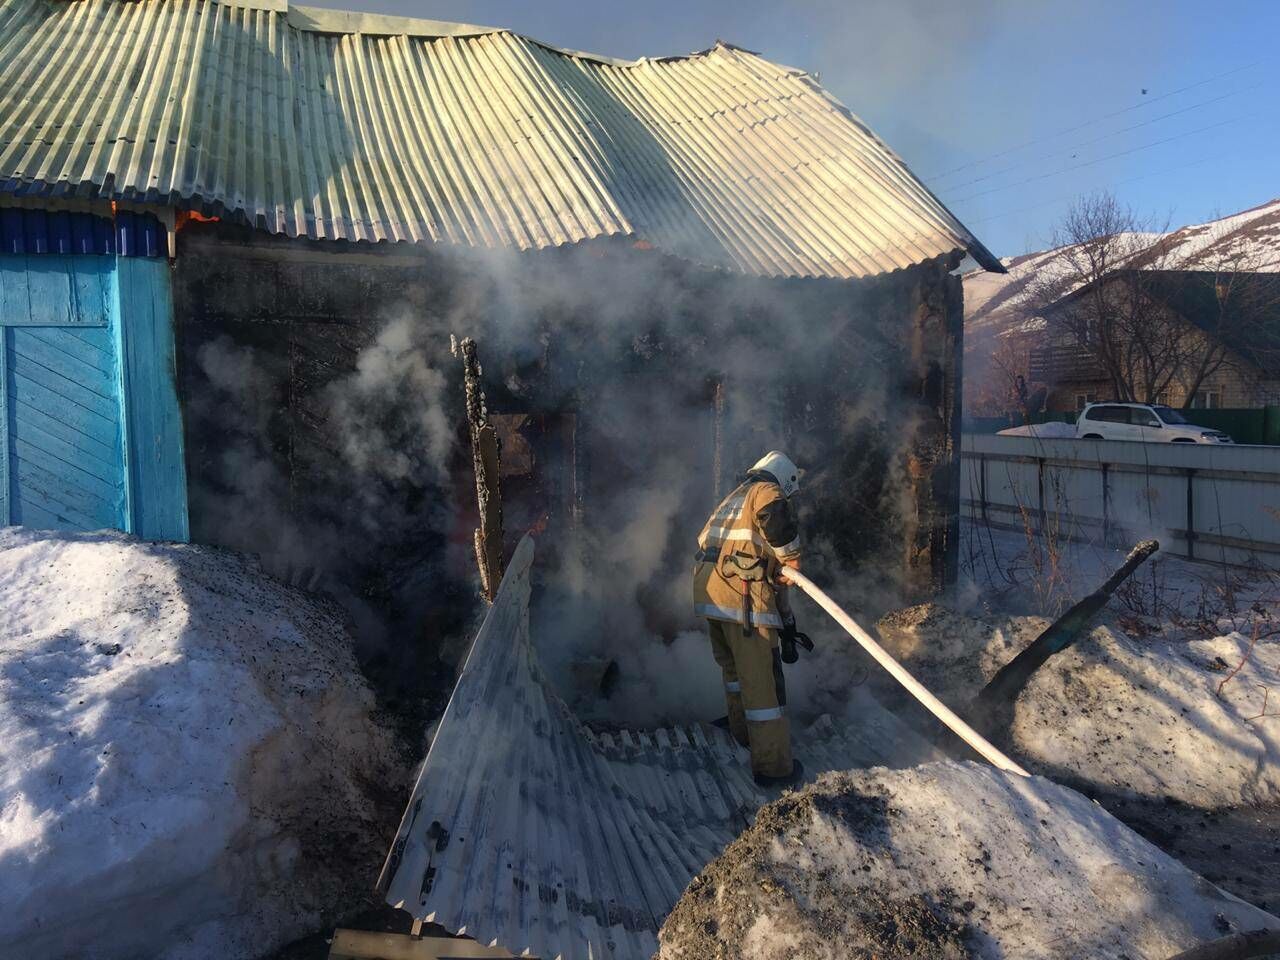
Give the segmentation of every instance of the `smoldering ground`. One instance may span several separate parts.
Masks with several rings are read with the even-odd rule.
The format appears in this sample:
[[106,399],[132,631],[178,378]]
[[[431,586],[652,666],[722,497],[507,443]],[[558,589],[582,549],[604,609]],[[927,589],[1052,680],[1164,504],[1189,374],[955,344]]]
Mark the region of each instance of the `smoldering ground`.
[[[840,598],[881,608],[896,599],[911,497],[903,466],[913,434],[912,380],[897,277],[875,285],[819,281],[768,281],[711,271],[617,241],[536,253],[442,249],[362,269],[359,304],[312,307],[286,307],[287,316],[245,317],[242,310],[208,308],[182,332],[181,379],[187,420],[195,538],[266,555],[278,566],[314,568],[351,613],[367,656],[411,648],[456,660],[475,624],[474,501],[458,362],[448,354],[450,333],[477,338],[491,413],[521,415],[527,474],[504,476],[508,550],[529,525],[540,528],[533,629],[552,677],[571,695],[570,663],[589,656],[618,661],[618,683],[609,702],[582,703],[586,711],[640,724],[708,717],[719,710],[719,678],[689,599],[691,556],[702,521],[747,466],[769,448],[784,448],[809,471],[799,504],[812,570],[839,587]],[[825,704],[861,673],[848,644],[821,622],[816,608],[801,608],[802,626],[820,640],[821,654],[791,670],[794,699]]]

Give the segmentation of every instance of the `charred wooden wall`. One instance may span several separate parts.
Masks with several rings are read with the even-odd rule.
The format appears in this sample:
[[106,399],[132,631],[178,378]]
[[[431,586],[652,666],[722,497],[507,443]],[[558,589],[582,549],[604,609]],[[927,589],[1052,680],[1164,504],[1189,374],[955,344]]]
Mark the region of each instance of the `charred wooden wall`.
[[[374,612],[411,593],[414,619],[469,590],[445,558],[453,542],[470,536],[468,486],[412,477],[358,477],[343,467],[343,446],[325,406],[328,387],[354,371],[390,316],[409,314],[438,336],[445,357],[448,331],[477,337],[492,412],[509,415],[536,454],[535,477],[510,477],[517,516],[552,533],[591,529],[591,549],[606,552],[609,534],[655,498],[677,505],[661,511],[669,541],[654,566],[681,568],[717,490],[770,446],[784,446],[809,472],[801,503],[806,533],[827,564],[918,596],[941,587],[955,574],[962,296],[953,261],[939,260],[868,282],[770,281],[730,276],[615,242],[503,258],[500,278],[489,255],[279,239],[220,224],[193,224],[180,232],[174,287],[180,391],[184,412],[193,540],[311,561],[329,573],[359,562],[361,600]],[[649,578],[657,571],[636,571],[638,593],[651,592],[655,620],[677,622],[686,615]],[[451,386],[449,414],[465,438],[461,391]],[[376,498],[360,486],[380,485]]]

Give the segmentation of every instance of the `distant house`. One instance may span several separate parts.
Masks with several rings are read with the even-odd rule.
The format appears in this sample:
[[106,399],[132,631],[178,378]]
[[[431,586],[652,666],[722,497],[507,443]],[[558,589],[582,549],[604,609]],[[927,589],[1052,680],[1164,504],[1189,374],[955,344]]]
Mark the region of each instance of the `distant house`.
[[[1121,369],[1109,369],[1103,351],[1088,343],[1092,327],[1085,308],[1074,321],[1066,317],[1096,295],[1100,283],[1114,288],[1114,293],[1104,291],[1104,298],[1140,296],[1149,301],[1147,324],[1156,330],[1150,344],[1125,343],[1112,352],[1114,367],[1126,365],[1131,371],[1145,364],[1158,371],[1146,378],[1129,377],[1136,400],[1193,408],[1254,408],[1280,403],[1280,273],[1245,274],[1187,270],[1116,271],[1104,279],[1075,290],[1046,309],[1028,351],[1027,381],[1045,388],[1045,410],[1074,411],[1095,400],[1115,397],[1121,392],[1116,383],[1124,379]],[[1140,386],[1144,379],[1156,385],[1149,390]]]
[[[1050,326],[1042,316],[1047,285],[1056,277],[1065,278],[1079,268],[1071,263],[1078,254],[1073,245],[1032,252],[1003,260],[1005,274],[976,269],[964,274],[965,315],[963,404],[966,415],[1014,418],[1043,410],[1046,398],[1055,410],[1069,409],[1093,396],[1110,396],[1116,389],[1096,368],[1089,353],[1059,337],[1049,342]],[[1231,279],[1231,270],[1244,277],[1280,273],[1280,198],[1207,222],[1186,225],[1160,237],[1158,246],[1136,245],[1145,260],[1154,255],[1159,265],[1148,262],[1144,272],[1154,293],[1161,269],[1186,277]],[[1276,392],[1267,386],[1274,363],[1265,356],[1253,357],[1252,338],[1248,338],[1227,364],[1199,386],[1191,400],[1195,405],[1256,406],[1274,398]],[[1220,325],[1212,319],[1215,303],[1204,304],[1204,297],[1213,283],[1200,285],[1200,308],[1184,305],[1178,309],[1201,318],[1201,330],[1215,331]],[[1186,384],[1172,384],[1165,395],[1174,403],[1187,399]],[[1025,392],[1025,403],[1018,385],[1020,376]]]

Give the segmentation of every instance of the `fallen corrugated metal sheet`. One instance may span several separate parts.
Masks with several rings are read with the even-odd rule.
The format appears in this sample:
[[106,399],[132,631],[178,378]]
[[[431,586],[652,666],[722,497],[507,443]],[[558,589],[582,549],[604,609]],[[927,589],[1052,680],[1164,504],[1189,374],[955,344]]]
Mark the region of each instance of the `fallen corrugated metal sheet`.
[[212,0],[0,0],[0,191],[22,195],[103,196],[240,214],[256,227],[291,236],[540,248],[609,235],[632,235],[688,259],[760,275],[851,278],[880,274],[965,249],[991,270],[1002,267],[883,143],[809,76],[725,44],[688,57],[627,63],[562,51],[503,30],[293,7],[270,0],[231,3]]
[[[422,918],[518,953],[525,950],[544,958],[646,960],[656,951],[656,933],[690,879],[744,828],[766,797],[752,780],[746,754],[720,729],[707,725],[639,733],[595,734],[583,727],[546,684],[530,641],[528,607],[533,544],[527,536],[513,557],[497,597],[476,638],[419,777],[381,879],[388,902]],[[891,715],[883,714],[842,730],[825,718],[797,739],[797,751],[811,777],[821,771],[893,763],[892,748],[905,740]]]

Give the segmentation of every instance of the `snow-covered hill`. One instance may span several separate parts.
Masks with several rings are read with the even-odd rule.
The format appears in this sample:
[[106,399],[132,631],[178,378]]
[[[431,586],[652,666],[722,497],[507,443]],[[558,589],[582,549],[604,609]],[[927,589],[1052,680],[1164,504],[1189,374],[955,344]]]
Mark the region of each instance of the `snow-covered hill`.
[[[1280,198],[1262,205],[1221,219],[1179,228],[1168,234],[1170,254],[1163,267],[1193,269],[1236,261],[1248,264],[1251,270],[1280,271]],[[981,341],[987,335],[1001,333],[1022,320],[1017,308],[1032,278],[1043,271],[1052,271],[1062,256],[1062,248],[1002,259],[1008,271],[1005,275],[976,271],[964,275],[966,335],[973,341]]]
[[0,527],[0,904],[0,956],[61,960],[240,958],[259,956],[356,904],[372,882],[389,839],[381,835],[380,794],[398,798],[407,774],[394,757],[391,735],[372,718],[373,698],[356,667],[342,622],[334,609],[261,575],[255,564],[223,551],[184,545],[142,543],[118,532],[59,534]]

